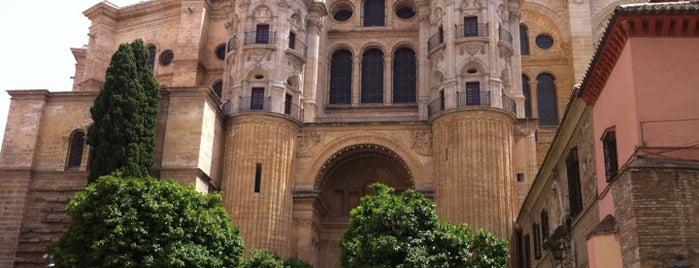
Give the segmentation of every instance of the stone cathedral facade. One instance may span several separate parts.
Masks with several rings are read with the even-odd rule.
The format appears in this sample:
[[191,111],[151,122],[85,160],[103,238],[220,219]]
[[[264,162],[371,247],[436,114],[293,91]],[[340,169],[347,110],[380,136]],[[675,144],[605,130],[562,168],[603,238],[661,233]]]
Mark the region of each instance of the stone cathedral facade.
[[85,185],[87,154],[84,135],[91,121],[89,110],[104,80],[111,55],[121,43],[140,38],[148,45],[154,72],[163,88],[153,175],[195,185],[199,191],[222,191],[226,208],[240,228],[247,248],[266,248],[285,256],[297,256],[320,267],[339,267],[338,240],[348,225],[349,212],[376,180],[401,190],[413,188],[435,199],[440,218],[488,229],[507,240],[514,236],[516,215],[550,144],[574,84],[580,81],[607,19],[616,5],[639,1],[591,0],[153,0],[123,7],[102,1],[82,13],[91,20],[86,47],[71,49],[76,61],[74,85],[70,92],[50,92],[46,90],[9,90],[12,100],[0,163],[2,182],[0,214],[0,267],[41,265],[44,245],[59,236],[69,222],[62,209],[70,198]]

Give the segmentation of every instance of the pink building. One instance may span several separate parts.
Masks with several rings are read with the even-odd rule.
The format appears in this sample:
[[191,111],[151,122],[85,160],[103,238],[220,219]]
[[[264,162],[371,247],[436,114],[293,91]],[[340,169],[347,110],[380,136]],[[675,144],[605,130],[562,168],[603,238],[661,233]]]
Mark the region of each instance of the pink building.
[[672,267],[676,265],[699,265],[699,158],[699,2],[674,2],[625,5],[616,9],[604,33],[581,84],[574,92],[557,136],[518,217],[517,266],[626,267]]

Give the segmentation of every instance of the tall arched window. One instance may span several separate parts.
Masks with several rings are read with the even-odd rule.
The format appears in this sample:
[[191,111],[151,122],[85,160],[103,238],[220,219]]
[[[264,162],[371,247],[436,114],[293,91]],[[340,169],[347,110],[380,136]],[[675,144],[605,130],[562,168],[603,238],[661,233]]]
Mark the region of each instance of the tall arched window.
[[524,24],[520,24],[520,49],[521,55],[529,55],[530,53],[529,46],[528,27]]
[[378,49],[369,49],[364,53],[362,58],[361,93],[361,103],[383,103],[383,93],[384,67],[383,52]]
[[347,50],[339,50],[332,55],[330,67],[330,89],[329,104],[351,104],[352,62],[352,54]]
[[76,130],[71,134],[69,142],[68,152],[66,164],[66,169],[76,169],[80,167],[82,159],[84,146],[85,142],[85,133],[81,130]]
[[557,101],[555,84],[554,83],[555,79],[552,74],[544,73],[537,77],[537,98],[538,102],[539,124],[542,125],[558,125],[557,110]]
[[149,55],[148,63],[151,68],[155,67],[154,66],[156,54],[156,46],[154,45],[150,45],[147,47]]
[[364,26],[384,26],[385,16],[385,5],[384,0],[366,0],[364,3]]
[[525,118],[531,118],[532,116],[531,90],[529,84],[529,77],[523,74],[522,75],[522,89],[525,100],[524,99]]
[[408,48],[402,48],[395,52],[393,70],[393,103],[416,103],[416,65],[415,52]]

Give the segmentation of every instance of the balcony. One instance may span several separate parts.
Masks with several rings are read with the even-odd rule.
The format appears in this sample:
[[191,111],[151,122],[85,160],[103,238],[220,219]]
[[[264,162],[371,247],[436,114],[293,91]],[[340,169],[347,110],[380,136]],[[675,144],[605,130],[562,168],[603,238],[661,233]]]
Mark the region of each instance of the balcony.
[[[508,96],[502,94],[499,104],[497,98],[494,101],[491,91],[483,90],[468,90],[466,91],[457,92],[456,99],[456,108],[465,107],[491,107],[506,110],[516,116],[516,105],[514,100]],[[443,98],[439,98],[432,101],[428,104],[428,116],[429,118],[441,111],[446,110],[445,104]]]
[[471,24],[462,24],[456,26],[456,34],[455,38],[472,37],[489,37],[488,28],[488,24],[480,23],[473,23]]
[[233,104],[230,100],[223,104],[221,108],[225,115],[231,115],[246,112],[263,112],[279,114],[298,120],[303,120],[303,108],[297,104],[276,98],[269,96],[271,97],[239,97],[237,108]]
[[287,50],[290,51],[303,59],[307,58],[307,46],[302,42],[295,38],[290,38]]
[[428,41],[428,51],[430,51],[435,48],[444,43],[444,33],[442,32],[438,32],[431,36]]
[[244,35],[244,45],[259,44],[265,44],[272,45],[276,43],[276,36],[277,38],[276,32],[263,31],[257,32],[259,31],[255,31],[251,32],[245,32]]

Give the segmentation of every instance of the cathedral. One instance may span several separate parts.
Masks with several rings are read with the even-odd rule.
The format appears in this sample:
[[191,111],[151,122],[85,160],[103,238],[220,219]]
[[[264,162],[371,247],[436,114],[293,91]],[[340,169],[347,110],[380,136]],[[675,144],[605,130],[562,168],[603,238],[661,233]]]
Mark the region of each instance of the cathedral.
[[71,220],[64,213],[65,204],[86,184],[87,151],[86,130],[91,123],[89,110],[103,83],[111,56],[121,43],[142,39],[148,48],[155,77],[163,88],[152,175],[192,185],[201,192],[222,191],[224,205],[243,234],[246,248],[266,248],[285,257],[296,256],[319,267],[339,267],[339,239],[348,226],[349,214],[373,182],[382,182],[399,190],[416,189],[435,200],[440,218],[486,229],[512,242],[521,240],[522,230],[517,217],[558,130],[577,83],[581,83],[616,6],[647,1],[619,0],[151,0],[121,7],[104,0],[82,13],[91,20],[88,45],[71,49],[76,61],[73,91],[8,90],[12,99],[0,163],[0,267],[35,267],[41,265],[45,245],[59,237]]

